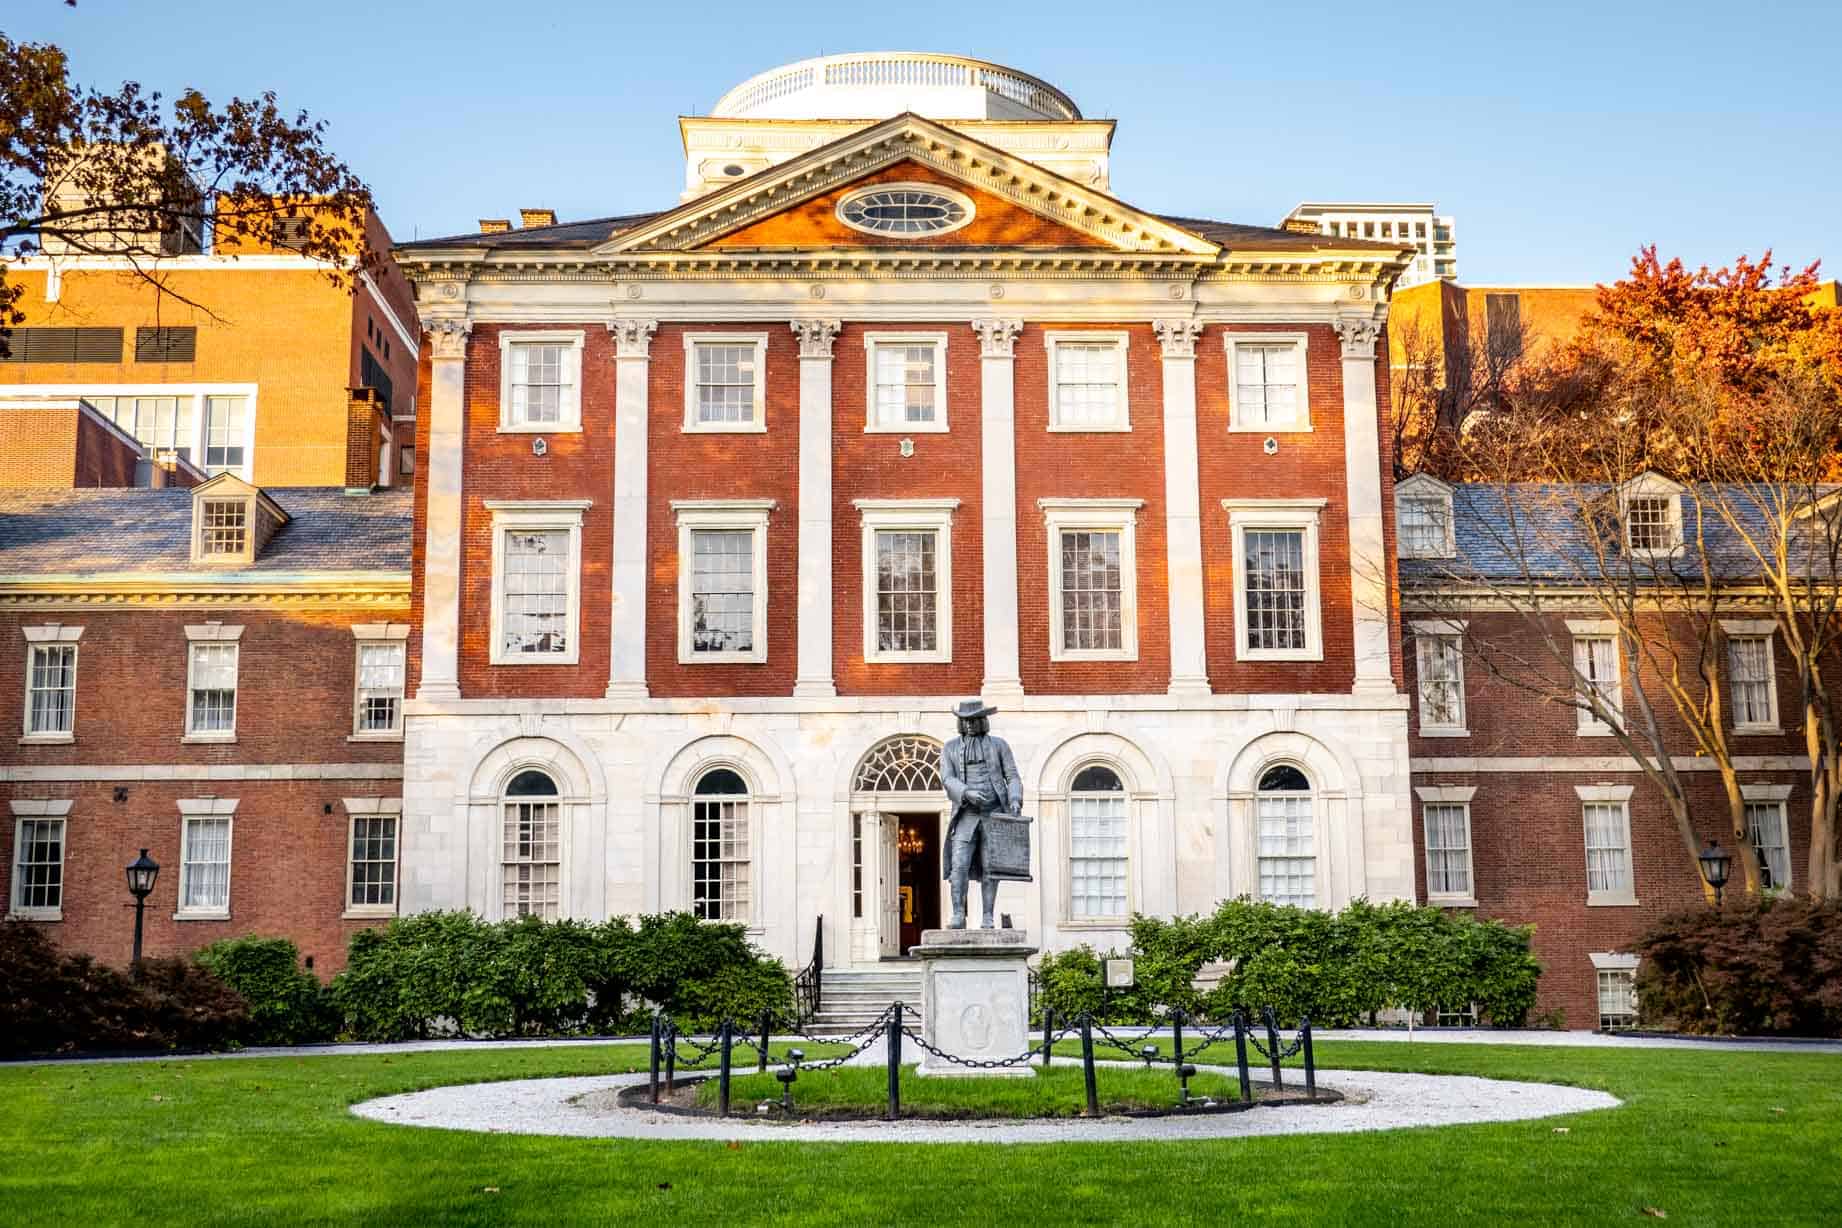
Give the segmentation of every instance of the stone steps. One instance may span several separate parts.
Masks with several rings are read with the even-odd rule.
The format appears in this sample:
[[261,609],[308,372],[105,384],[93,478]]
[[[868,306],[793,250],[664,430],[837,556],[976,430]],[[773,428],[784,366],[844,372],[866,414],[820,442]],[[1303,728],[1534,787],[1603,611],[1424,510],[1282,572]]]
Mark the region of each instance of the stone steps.
[[864,968],[826,969],[823,974],[821,1009],[809,1026],[817,1034],[844,1034],[857,1031],[871,1023],[898,999],[918,1011],[921,1005],[922,977],[918,966],[889,965]]

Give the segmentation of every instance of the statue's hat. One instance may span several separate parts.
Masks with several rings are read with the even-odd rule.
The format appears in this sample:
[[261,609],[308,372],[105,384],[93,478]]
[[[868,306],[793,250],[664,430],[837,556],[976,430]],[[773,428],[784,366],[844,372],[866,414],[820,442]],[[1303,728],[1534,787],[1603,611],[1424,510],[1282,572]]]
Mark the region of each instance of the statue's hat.
[[982,701],[974,699],[960,702],[955,710],[955,714],[958,719],[971,719],[996,713],[998,709],[992,706],[986,705]]

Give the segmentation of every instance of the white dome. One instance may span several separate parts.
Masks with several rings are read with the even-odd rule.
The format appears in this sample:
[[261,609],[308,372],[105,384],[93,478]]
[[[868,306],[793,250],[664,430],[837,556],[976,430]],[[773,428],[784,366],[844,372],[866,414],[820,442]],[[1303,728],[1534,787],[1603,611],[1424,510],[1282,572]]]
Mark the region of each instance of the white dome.
[[1048,83],[1010,68],[962,56],[913,52],[871,52],[820,57],[788,64],[757,75],[728,91],[711,110],[711,117],[753,119],[881,119],[908,111],[934,119],[1079,120],[1081,113],[1069,97]]

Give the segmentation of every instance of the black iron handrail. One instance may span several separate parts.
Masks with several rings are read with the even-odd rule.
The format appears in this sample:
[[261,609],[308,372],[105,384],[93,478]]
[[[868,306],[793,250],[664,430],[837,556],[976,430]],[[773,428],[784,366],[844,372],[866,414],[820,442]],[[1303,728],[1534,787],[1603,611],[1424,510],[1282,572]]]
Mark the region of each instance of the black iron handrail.
[[822,981],[824,965],[823,916],[817,917],[812,959],[795,977],[795,995],[800,1024],[806,1023],[818,1014],[822,1005]]

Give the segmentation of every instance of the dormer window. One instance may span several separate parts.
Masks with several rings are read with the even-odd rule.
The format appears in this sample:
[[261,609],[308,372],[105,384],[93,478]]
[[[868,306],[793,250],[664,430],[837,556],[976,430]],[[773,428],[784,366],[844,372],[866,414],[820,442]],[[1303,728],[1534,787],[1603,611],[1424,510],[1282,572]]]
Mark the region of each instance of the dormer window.
[[1619,498],[1625,548],[1633,555],[1646,556],[1668,555],[1679,549],[1683,542],[1681,503],[1682,487],[1658,474],[1645,473],[1619,489]]
[[1404,480],[1397,488],[1397,529],[1401,556],[1411,558],[1451,558],[1456,554],[1452,512],[1452,487],[1423,473]]
[[269,539],[290,519],[286,511],[256,487],[231,474],[221,474],[191,489],[192,502],[191,562],[216,568],[241,567],[254,563]]
[[1671,529],[1670,500],[1658,497],[1646,497],[1629,500],[1626,521],[1629,547],[1635,551],[1661,552],[1671,549],[1676,544]]
[[239,559],[247,553],[248,531],[248,501],[244,499],[217,499],[203,501],[200,513],[199,556],[204,559],[224,557]]

